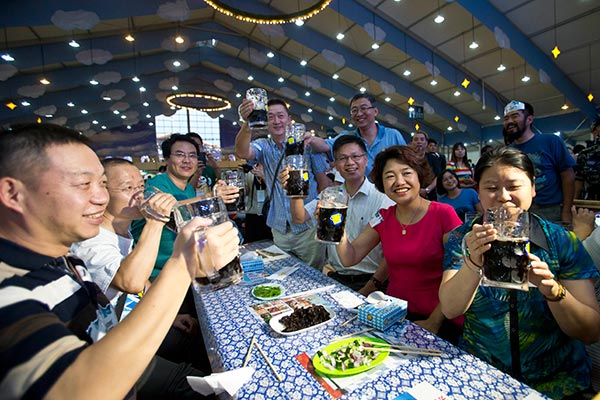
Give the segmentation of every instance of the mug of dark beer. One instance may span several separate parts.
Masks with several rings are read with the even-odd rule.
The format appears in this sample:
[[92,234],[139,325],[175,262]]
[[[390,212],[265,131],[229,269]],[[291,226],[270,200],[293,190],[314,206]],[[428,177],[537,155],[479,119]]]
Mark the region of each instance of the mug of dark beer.
[[481,284],[485,286],[528,291],[528,273],[530,266],[530,261],[528,256],[529,246],[529,213],[516,207],[499,207],[485,210],[484,223],[493,225],[497,232],[497,239],[490,243],[492,247],[483,254],[484,261],[482,269],[483,277]]
[[223,288],[240,282],[243,278],[243,272],[238,254],[232,261],[218,270],[212,261],[211,248],[208,244],[206,238],[206,231],[210,226],[214,226],[229,221],[228,212],[225,205],[220,197],[215,197],[207,198],[203,197],[201,198],[194,198],[178,202],[174,209],[175,219],[179,230],[192,219],[197,216],[210,219],[212,225],[198,229],[194,232],[198,250],[198,256],[202,266],[207,276],[196,278],[193,285],[195,290],[200,293],[208,292]]
[[292,123],[286,127],[285,156],[300,155],[304,155],[304,139],[306,131],[305,125],[300,123]]
[[289,177],[286,188],[286,196],[292,198],[306,198],[309,194],[309,176],[307,159],[301,155],[294,155],[286,157],[286,164],[289,173]]
[[343,189],[341,184],[337,186],[328,187],[321,193],[318,207],[317,220],[317,225],[315,239],[320,242],[331,244],[339,244],[343,235],[346,221],[348,205],[348,193]]
[[267,105],[268,99],[266,90],[259,88],[251,88],[246,91],[246,98],[252,101],[254,107],[253,110],[248,117],[248,125],[251,130],[259,130],[266,129],[268,124],[266,107]]
[[221,179],[225,182],[226,185],[231,186],[237,187],[239,190],[239,196],[236,201],[232,203],[226,204],[226,207],[229,212],[237,212],[245,210],[245,184],[244,175],[243,171],[239,170],[224,170],[221,175]]

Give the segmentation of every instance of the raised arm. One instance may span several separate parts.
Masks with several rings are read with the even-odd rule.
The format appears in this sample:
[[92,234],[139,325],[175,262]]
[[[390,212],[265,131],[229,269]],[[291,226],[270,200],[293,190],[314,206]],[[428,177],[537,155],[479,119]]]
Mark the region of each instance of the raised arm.
[[242,125],[235,139],[235,154],[240,158],[248,160],[255,160],[256,157],[254,151],[250,145],[252,139],[251,135],[251,131],[246,121],[253,109],[253,104],[251,100],[245,99],[239,107],[239,114],[245,121]]
[[345,233],[340,243],[335,247],[342,264],[346,267],[355,265],[361,261],[380,241],[379,233],[369,225],[367,225],[358,237],[353,242],[349,242]]
[[[290,211],[292,218],[292,222],[295,224],[302,224],[310,219],[310,214],[305,210],[304,200],[301,198],[290,198]],[[278,178],[283,188],[286,189],[289,178],[289,170],[287,166],[284,166],[281,171]]]
[[[172,323],[178,311],[192,279],[197,276],[203,276],[197,257],[196,242],[193,232],[197,228],[205,225],[209,221],[197,218],[186,225],[178,235],[173,248],[173,253],[149,291],[127,318],[113,329],[103,338],[81,352],[55,383],[47,394],[47,399],[84,398],[93,393],[95,397],[106,399],[122,399],[134,385],[154,355]],[[211,247],[214,264],[221,266],[231,261],[238,254],[238,240],[237,231],[230,222],[209,228],[207,234],[208,242]],[[62,342],[71,347],[76,339]]]

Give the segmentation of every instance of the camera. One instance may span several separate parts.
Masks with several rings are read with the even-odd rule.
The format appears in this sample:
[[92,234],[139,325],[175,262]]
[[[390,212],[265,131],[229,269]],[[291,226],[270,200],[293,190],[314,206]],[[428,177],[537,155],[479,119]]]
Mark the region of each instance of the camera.
[[253,170],[254,167],[252,165],[245,163],[247,164],[243,164],[239,166],[243,169],[244,173],[248,173]]
[[207,162],[207,160],[206,153],[204,152],[200,152],[197,157],[198,161],[201,161],[205,166]]

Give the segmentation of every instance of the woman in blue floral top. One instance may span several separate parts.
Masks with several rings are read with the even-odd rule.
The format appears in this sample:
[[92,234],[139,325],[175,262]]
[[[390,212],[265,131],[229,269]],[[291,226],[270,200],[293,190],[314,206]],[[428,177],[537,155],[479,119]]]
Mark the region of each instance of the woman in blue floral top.
[[[590,388],[590,363],[583,344],[596,342],[600,337],[600,307],[595,297],[592,278],[600,276],[590,257],[574,234],[531,213],[530,224],[530,260],[529,283],[536,287],[526,291],[512,290],[479,286],[484,253],[489,250],[497,232],[490,224],[482,224],[480,217],[455,229],[451,234],[446,247],[443,276],[439,296],[443,314],[449,319],[465,314],[464,330],[461,346],[466,350],[554,399],[577,398]],[[478,184],[480,201],[484,209],[502,206],[528,210],[535,195],[534,166],[525,154],[513,148],[501,147],[481,157],[475,169],[475,179]],[[465,255],[461,245],[464,238]]]

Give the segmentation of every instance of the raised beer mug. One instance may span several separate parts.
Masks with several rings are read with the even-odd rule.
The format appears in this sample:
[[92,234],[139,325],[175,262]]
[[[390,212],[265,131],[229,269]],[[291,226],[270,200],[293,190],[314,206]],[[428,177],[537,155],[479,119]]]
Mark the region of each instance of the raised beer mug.
[[[218,270],[212,261],[211,248],[207,244],[206,235],[205,233],[207,228],[200,228],[194,232],[198,250],[198,256],[207,276],[202,278],[197,278],[193,284],[195,290],[200,293],[217,290],[240,282],[243,277],[243,272],[238,254],[230,263]],[[208,218],[211,222],[210,226],[214,226],[229,221],[228,213],[225,205],[220,197],[204,198],[194,198],[178,202],[174,209],[174,213],[178,228],[180,229],[192,219],[197,216]]]
[[321,192],[319,201],[315,239],[320,242],[331,244],[339,244],[342,238],[344,231],[347,216],[348,202],[348,193],[342,188],[342,184],[337,186],[329,187]]
[[245,210],[245,176],[242,170],[224,170],[221,174],[221,178],[225,183],[226,185],[231,186],[237,187],[239,190],[239,196],[234,203],[225,204],[229,212],[237,212]]
[[298,155],[304,155],[304,139],[306,131],[305,125],[300,123],[292,123],[286,127],[285,156]]
[[485,210],[484,223],[493,225],[497,232],[497,239],[491,243],[491,248],[483,254],[483,265],[482,269],[483,277],[481,285],[509,289],[528,290],[528,273],[530,266],[530,261],[528,256],[529,248],[529,213],[519,208],[513,207],[500,207]]
[[252,101],[254,108],[248,117],[248,125],[251,130],[262,130],[266,129],[268,124],[266,106],[267,108],[268,99],[266,90],[261,88],[251,88],[246,91],[246,98]]
[[309,178],[308,161],[303,155],[294,155],[286,157],[286,163],[289,173],[289,177],[286,188],[286,196],[292,198],[306,198],[309,194]]

